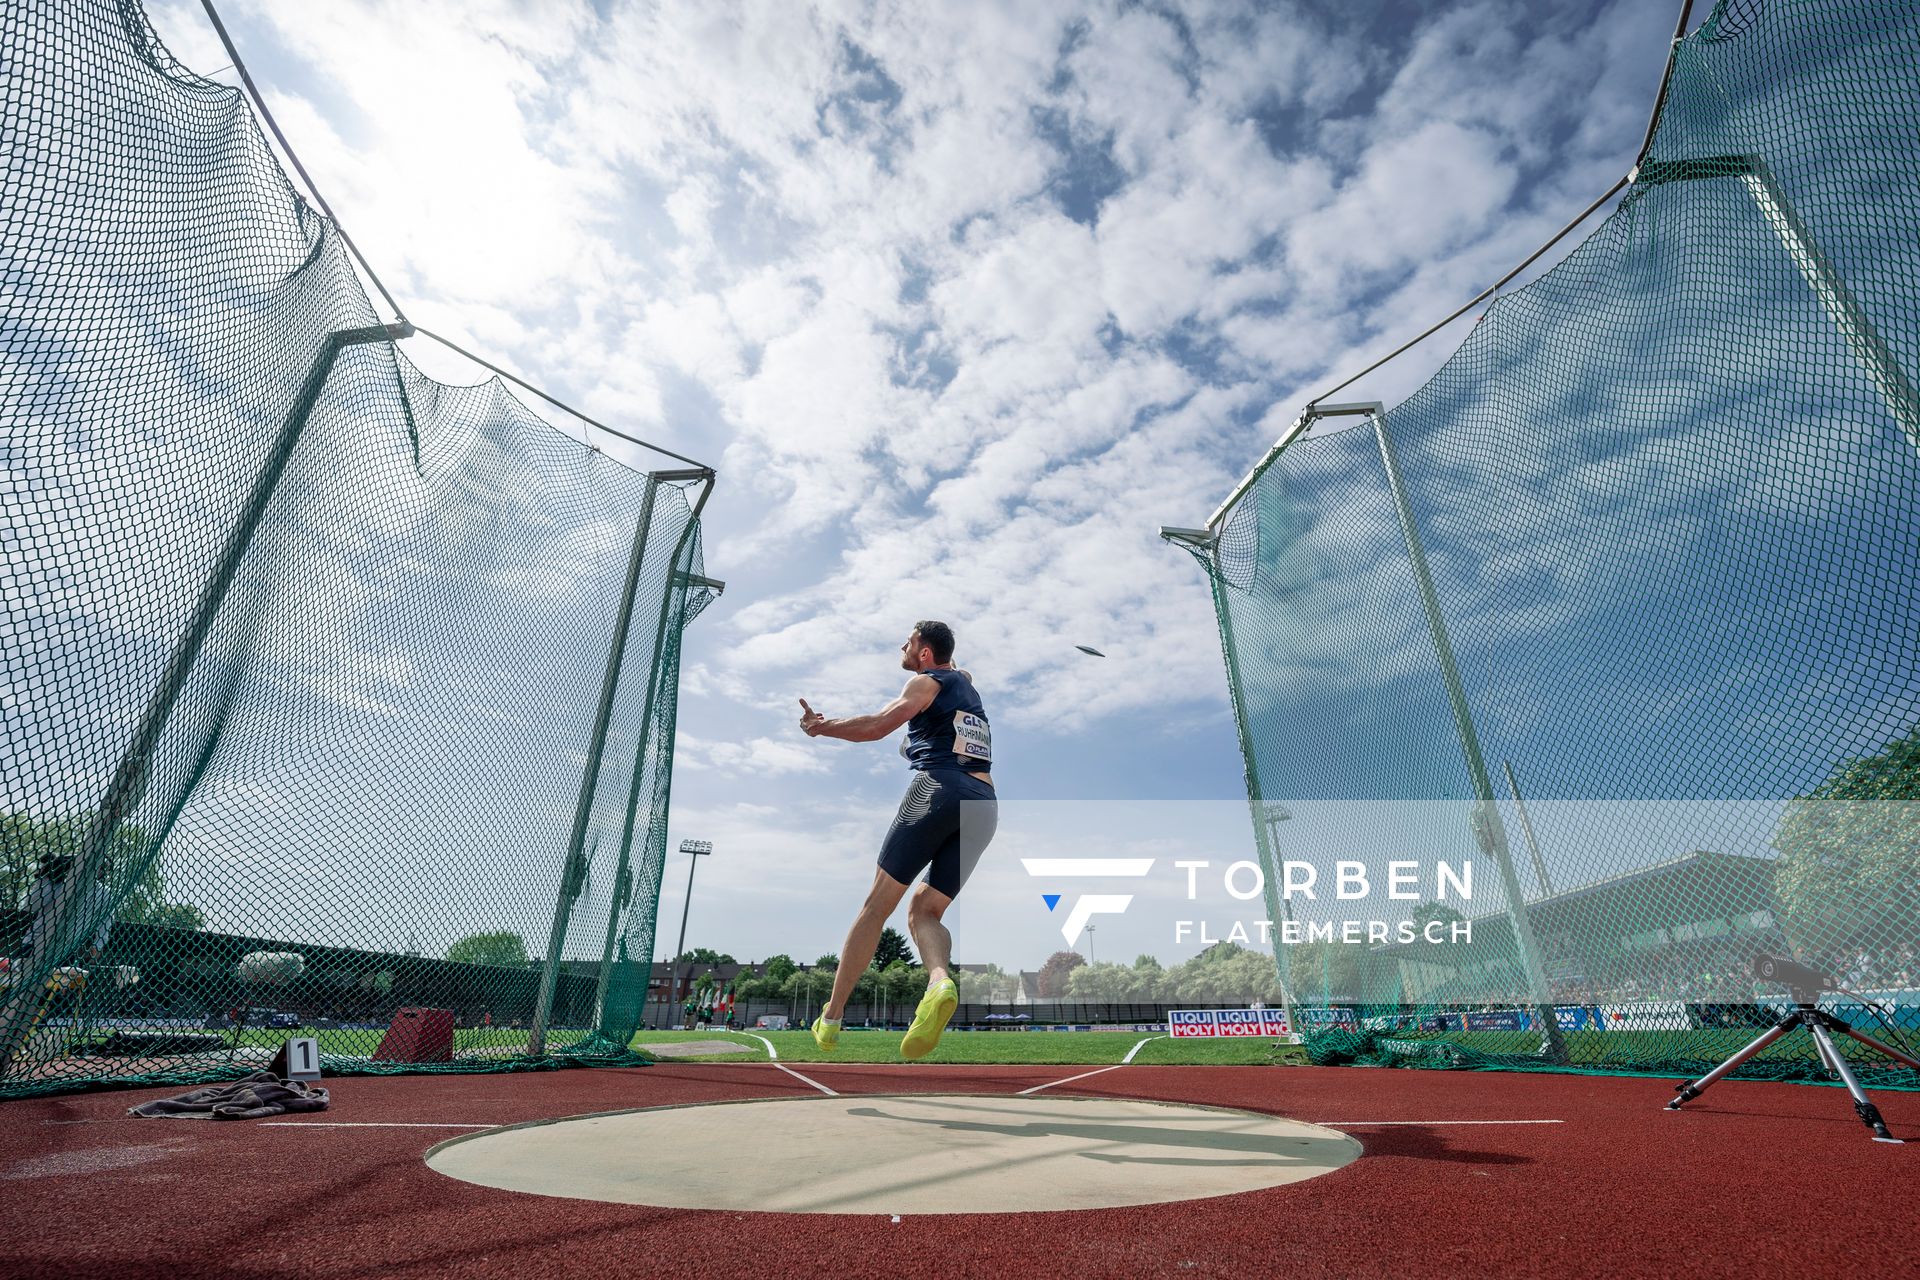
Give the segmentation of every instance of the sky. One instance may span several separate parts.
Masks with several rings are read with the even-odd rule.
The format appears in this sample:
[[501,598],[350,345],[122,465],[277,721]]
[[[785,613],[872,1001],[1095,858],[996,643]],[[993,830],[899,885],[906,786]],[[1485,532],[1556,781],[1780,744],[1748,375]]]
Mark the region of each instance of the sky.
[[[1620,177],[1636,155],[1673,28],[1672,0],[1573,3],[652,5],[353,0],[226,0],[220,11],[270,106],[333,210],[414,320],[466,344],[622,430],[716,465],[720,478],[705,519],[706,571],[728,587],[687,636],[670,838],[714,841],[695,882],[686,941],[750,959],[835,951],[906,779],[891,745],[808,740],[797,729],[799,697],[831,716],[875,710],[900,688],[897,648],[916,618],[947,619],[992,718],[1002,803],[1113,815],[1113,802],[1238,802],[1246,795],[1212,607],[1198,566],[1155,536],[1160,524],[1197,526],[1310,398],[1480,292]],[[1008,848],[955,909],[956,959],[1035,967],[1061,938]],[[175,56],[215,80],[235,77],[198,3],[149,5]],[[1470,317],[1340,396],[1395,402],[1422,384],[1461,337]],[[419,338],[406,354],[444,382],[479,382],[486,372]],[[686,868],[676,854],[665,873],[660,955],[669,954]],[[600,435],[608,452],[650,466],[642,453]],[[1151,946],[1169,964],[1198,946]]]

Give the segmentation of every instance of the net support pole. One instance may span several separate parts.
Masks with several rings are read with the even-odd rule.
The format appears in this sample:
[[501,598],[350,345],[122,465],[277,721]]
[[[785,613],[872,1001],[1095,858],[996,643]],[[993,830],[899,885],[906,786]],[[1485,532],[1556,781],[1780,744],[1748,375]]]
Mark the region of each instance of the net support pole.
[[586,876],[585,840],[631,620],[632,610],[648,542],[655,497],[663,480],[657,472],[651,476],[636,527],[594,721],[592,726],[572,831],[562,867],[558,895],[530,1032],[527,1053],[535,1057],[544,1056],[560,962],[572,909]]
[[[610,988],[614,949],[624,912],[631,899],[631,849],[638,795],[642,785],[647,748],[645,740],[636,751],[636,763],[619,857],[614,879],[615,889],[610,907],[594,1005],[596,1026],[604,1032],[606,1024],[605,1006]],[[650,686],[649,702],[653,694]]]
[[[1205,565],[1212,589],[1230,682],[1230,697],[1242,757],[1257,854],[1262,872],[1265,904],[1271,928],[1278,931],[1282,915],[1277,865],[1267,825],[1267,807],[1262,797],[1256,761],[1245,706],[1237,648],[1234,642],[1228,588],[1218,562],[1218,542],[1216,537],[1207,543],[1209,559]],[[1295,1007],[1283,943],[1277,933],[1273,940],[1275,969],[1290,1034],[1302,1034],[1295,1020]]]
[[1865,372],[1912,448],[1920,452],[1920,394],[1829,258],[1824,254],[1761,156],[1725,155],[1686,160],[1644,163],[1629,178],[1644,188],[1677,181],[1730,177],[1737,178]]
[[[1282,897],[1274,885],[1274,875],[1284,871],[1284,862],[1279,856],[1281,823],[1291,819],[1291,814],[1283,804],[1268,802],[1261,806],[1268,837],[1267,861],[1271,871],[1267,880],[1267,904],[1270,916],[1273,912],[1276,899],[1286,925],[1293,921],[1290,897]],[[1304,1030],[1297,1022],[1289,964],[1281,966],[1282,992],[1289,1029],[1293,1034],[1304,1035]],[[1274,916],[1273,927],[1282,932],[1275,942],[1276,962],[1281,954],[1285,928],[1280,917]],[[1322,998],[1326,999],[1328,985],[1323,968]],[[1284,888],[1284,875],[1279,882]]]
[[[605,1006],[610,987],[614,949],[624,911],[631,898],[631,854],[640,794],[647,775],[646,764],[653,745],[652,720],[657,691],[664,675],[657,631],[649,681],[641,721],[640,741],[636,744],[634,765],[615,879],[615,891],[609,911],[594,1008],[596,1024],[603,1033],[606,1025]],[[662,606],[663,619],[674,589],[670,585]]]
[[1555,892],[1546,868],[1524,799],[1520,791],[1511,761],[1503,761],[1503,769],[1513,797],[1539,885],[1544,896],[1551,897]]
[[[610,916],[596,1006],[599,1011],[600,1030],[604,1036],[608,1028],[605,1018],[605,1003],[610,986],[612,956],[620,914],[617,906]],[[712,591],[716,597],[723,592],[725,584],[709,578],[681,573],[675,579],[686,584],[675,598],[679,601],[677,630],[684,629],[686,592],[696,587]],[[663,839],[671,802],[672,773],[670,766],[661,778],[657,811],[650,817],[648,840],[652,838],[652,829],[659,828]],[[627,839],[623,842],[621,884],[626,885],[627,854],[636,817],[637,799],[641,776],[640,764],[637,756],[634,790],[631,794],[627,819]],[[657,928],[659,895],[664,869],[664,860],[648,888]],[[676,705],[664,712],[668,726],[678,719]],[[666,688],[666,674],[663,666],[654,676],[660,688]],[[664,637],[664,627],[656,641],[656,652]],[[649,718],[648,737],[653,738],[652,722]],[[647,958],[650,965],[653,948],[650,944]],[[646,999],[644,993],[641,1002],[643,1015]],[[677,701],[676,683],[672,696]],[[685,921],[683,917],[682,936],[684,940]]]
[[[607,1028],[606,1001],[611,984],[613,953],[624,908],[631,899],[631,850],[637,817],[640,792],[645,780],[647,756],[658,743],[654,718],[666,680],[665,644],[671,616],[684,618],[686,594],[696,586],[719,592],[725,585],[706,578],[696,579],[678,566],[713,481],[710,473],[700,498],[683,529],[670,565],[669,584],[660,606],[653,643],[651,671],[642,718],[618,864],[615,899],[610,909],[595,1004],[597,1026],[604,1034]],[[649,815],[649,840],[653,825],[664,825],[670,800],[671,770],[660,785],[661,802],[658,811]],[[677,623],[675,629],[684,628],[684,621]]]
[[400,323],[331,332],[322,344],[221,552],[215,566],[141,716],[133,736],[78,843],[74,865],[51,904],[44,936],[36,936],[35,959],[28,974],[18,974],[0,1011],[0,1080],[27,1037],[45,978],[98,923],[86,920],[87,887],[95,882],[105,856],[124,819],[143,797],[154,753],[229,592],[340,353],[351,346],[396,341],[412,335],[411,325]]
[[1862,366],[1912,447],[1920,452],[1920,397],[1874,325],[1797,215],[1767,166],[1757,157],[1750,157],[1750,169],[1740,179],[1767,222]]
[[1542,1031],[1542,1052],[1552,1060],[1564,1062],[1566,1055],[1544,966],[1512,859],[1505,831],[1424,551],[1409,502],[1383,407],[1375,406],[1372,414],[1382,463],[1394,501],[1459,738],[1476,797],[1473,828],[1477,839],[1494,860],[1507,898],[1509,914],[1526,981],[1533,998]]

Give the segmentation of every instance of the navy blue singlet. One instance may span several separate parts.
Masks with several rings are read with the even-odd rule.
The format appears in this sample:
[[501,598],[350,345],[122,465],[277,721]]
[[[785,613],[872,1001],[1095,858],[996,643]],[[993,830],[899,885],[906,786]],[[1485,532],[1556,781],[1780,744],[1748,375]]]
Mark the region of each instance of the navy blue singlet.
[[992,760],[991,732],[984,708],[968,674],[951,668],[924,671],[940,685],[939,692],[929,706],[911,719],[900,751],[914,770],[957,769],[966,772],[990,772]]

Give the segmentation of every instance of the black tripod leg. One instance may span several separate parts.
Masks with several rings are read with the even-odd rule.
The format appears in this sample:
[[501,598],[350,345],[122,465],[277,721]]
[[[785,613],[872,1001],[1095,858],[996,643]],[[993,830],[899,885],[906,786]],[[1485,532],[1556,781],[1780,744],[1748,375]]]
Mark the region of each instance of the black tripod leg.
[[1852,1098],[1855,1111],[1873,1133],[1875,1142],[1901,1143],[1890,1133],[1876,1107],[1868,1097],[1848,1064],[1831,1041],[1824,1019],[1808,1027],[1811,1032],[1840,1076]]
[[1696,1098],[1714,1083],[1799,1025],[1799,1016],[1797,1012],[1788,1015],[1714,1069],[1698,1079],[1680,1086],[1677,1096],[1666,1106],[1667,1110],[1678,1110],[1683,1104]]

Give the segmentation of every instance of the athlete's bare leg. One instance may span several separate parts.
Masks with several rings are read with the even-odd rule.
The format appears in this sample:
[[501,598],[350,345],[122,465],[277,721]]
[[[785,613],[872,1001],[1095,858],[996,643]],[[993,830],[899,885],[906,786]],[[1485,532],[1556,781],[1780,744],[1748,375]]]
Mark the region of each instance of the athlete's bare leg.
[[942,922],[943,914],[953,901],[949,896],[921,882],[910,901],[908,915],[909,932],[918,950],[921,963],[927,970],[929,987],[948,978],[951,959],[951,934]]
[[835,974],[832,992],[821,1014],[830,1022],[839,1022],[859,978],[870,966],[886,923],[908,887],[877,868],[873,885],[847,936]]

